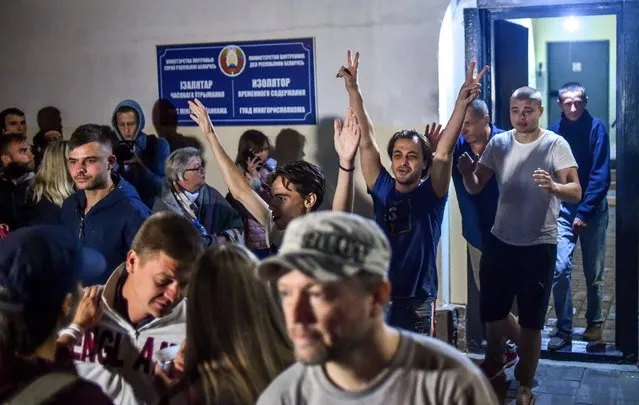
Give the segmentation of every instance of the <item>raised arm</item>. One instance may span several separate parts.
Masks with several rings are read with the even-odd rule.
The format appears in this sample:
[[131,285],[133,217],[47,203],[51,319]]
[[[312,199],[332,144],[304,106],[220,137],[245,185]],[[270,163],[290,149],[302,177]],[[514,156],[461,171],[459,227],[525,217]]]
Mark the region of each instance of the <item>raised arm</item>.
[[436,195],[442,197],[447,193],[449,186],[452,173],[453,157],[454,148],[460,134],[468,105],[481,94],[481,86],[480,81],[488,70],[488,66],[484,67],[477,77],[473,78],[475,66],[475,62],[472,62],[467,71],[466,79],[459,92],[451,118],[439,138],[434,143],[427,130],[427,136],[431,142],[436,144],[431,172],[431,183]]
[[352,56],[350,49],[347,53],[347,67],[342,66],[339,71],[337,77],[344,77],[346,89],[348,93],[350,106],[353,110],[357,118],[361,131],[361,136],[359,145],[360,151],[360,159],[363,176],[368,189],[372,189],[382,168],[379,148],[375,139],[373,125],[369,116],[365,109],[362,95],[359,87],[358,78],[359,54],[357,51],[353,60]]
[[333,202],[332,209],[335,211],[353,212],[354,185],[353,182],[354,160],[361,137],[361,130],[358,124],[357,118],[352,108],[349,108],[345,115],[343,127],[338,119],[335,119],[334,124],[335,131],[334,136],[335,149],[339,157],[339,168],[338,179]]
[[457,167],[462,175],[465,189],[467,190],[469,194],[474,195],[479,194],[494,174],[490,168],[482,164],[478,163],[479,158],[477,155],[474,159],[466,152],[459,158]]
[[237,167],[234,162],[226,152],[221,144],[220,140],[214,129],[206,108],[198,99],[188,102],[191,112],[190,117],[197,123],[212,149],[224,180],[227,185],[232,196],[242,204],[263,226],[267,226],[268,222],[269,211],[268,204],[251,188],[244,175]]

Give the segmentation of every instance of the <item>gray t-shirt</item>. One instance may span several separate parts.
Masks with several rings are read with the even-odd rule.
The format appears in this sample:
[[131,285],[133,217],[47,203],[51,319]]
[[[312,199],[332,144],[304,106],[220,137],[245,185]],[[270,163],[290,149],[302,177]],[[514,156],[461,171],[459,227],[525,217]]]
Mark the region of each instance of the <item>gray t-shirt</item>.
[[513,130],[492,137],[478,162],[493,171],[498,183],[500,191],[498,206],[492,233],[499,239],[506,243],[517,246],[529,246],[537,244],[557,244],[557,219],[561,201],[555,196],[538,186],[533,179],[533,172],[539,168],[546,171],[557,181],[556,173],[561,170],[577,166],[568,142],[562,137],[550,131],[544,130],[539,138],[531,143],[523,144],[515,139]]
[[451,405],[483,405],[498,404],[497,399],[491,386],[478,367],[457,350],[446,344],[433,338],[413,334],[405,331],[401,331],[399,347],[395,357],[387,369],[383,371],[369,387],[360,392],[345,392],[334,385],[327,377],[321,365],[309,366],[296,363],[275,379],[258,400],[258,405],[329,405],[380,405],[403,404],[428,405],[442,404]]

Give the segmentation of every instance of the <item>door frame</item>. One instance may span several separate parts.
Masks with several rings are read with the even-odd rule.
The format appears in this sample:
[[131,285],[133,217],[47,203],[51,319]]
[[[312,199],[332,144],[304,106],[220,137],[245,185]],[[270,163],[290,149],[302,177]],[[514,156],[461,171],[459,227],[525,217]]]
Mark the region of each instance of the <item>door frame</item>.
[[[615,131],[617,149],[616,166],[617,174],[616,233],[615,284],[616,304],[615,353],[588,354],[566,353],[557,352],[553,358],[584,359],[590,361],[615,361],[624,360],[636,362],[639,343],[639,324],[638,320],[639,298],[639,182],[636,177],[639,170],[639,89],[639,23],[639,0],[562,0],[560,6],[556,0],[527,0],[525,7],[520,0],[478,0],[477,8],[464,9],[465,39],[465,58],[467,63],[476,58],[479,65],[487,64],[493,66],[494,50],[493,43],[494,21],[498,19],[537,18],[600,15],[617,15],[617,96],[615,101],[617,106],[617,123]],[[494,71],[481,81],[486,93],[490,95],[489,110],[494,112],[495,89],[493,87]]]

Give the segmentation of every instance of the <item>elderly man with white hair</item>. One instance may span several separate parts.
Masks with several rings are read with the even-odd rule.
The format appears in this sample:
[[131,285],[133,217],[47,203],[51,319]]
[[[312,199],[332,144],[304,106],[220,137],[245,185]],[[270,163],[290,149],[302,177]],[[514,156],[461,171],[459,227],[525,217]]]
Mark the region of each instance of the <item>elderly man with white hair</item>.
[[160,195],[156,200],[153,206],[153,212],[166,211],[173,211],[189,219],[200,232],[205,247],[220,241],[230,241],[243,244],[243,222],[240,216],[217,190],[205,183],[205,163],[201,151],[192,147],[186,147],[173,151],[165,163],[165,181]]

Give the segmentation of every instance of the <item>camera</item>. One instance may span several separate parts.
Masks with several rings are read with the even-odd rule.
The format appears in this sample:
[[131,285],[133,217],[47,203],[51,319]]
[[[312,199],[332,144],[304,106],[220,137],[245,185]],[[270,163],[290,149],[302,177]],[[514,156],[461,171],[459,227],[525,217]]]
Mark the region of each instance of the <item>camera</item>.
[[129,160],[134,157],[134,142],[130,141],[119,141],[114,150],[114,154],[118,162],[121,163]]

